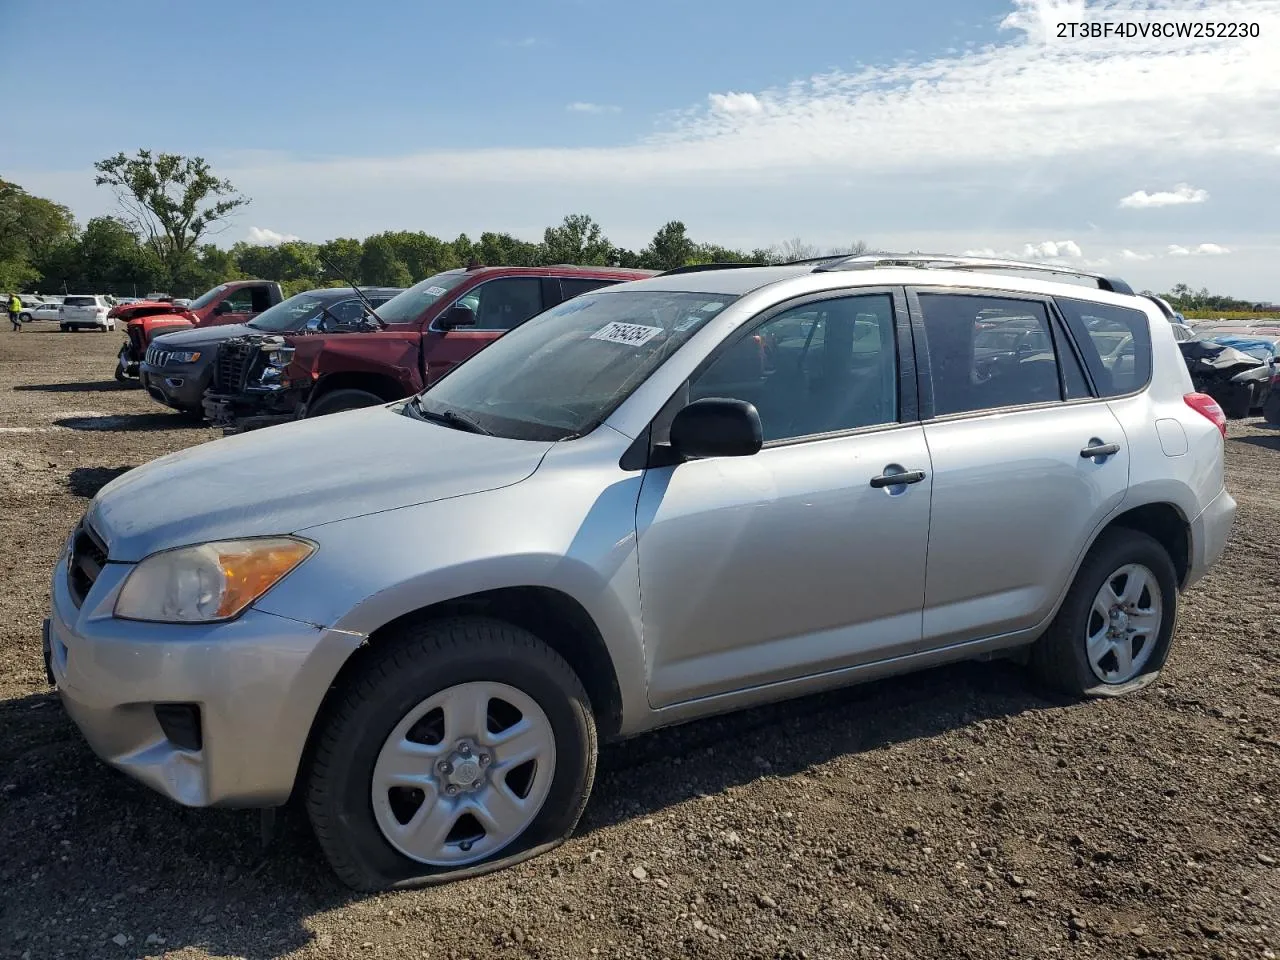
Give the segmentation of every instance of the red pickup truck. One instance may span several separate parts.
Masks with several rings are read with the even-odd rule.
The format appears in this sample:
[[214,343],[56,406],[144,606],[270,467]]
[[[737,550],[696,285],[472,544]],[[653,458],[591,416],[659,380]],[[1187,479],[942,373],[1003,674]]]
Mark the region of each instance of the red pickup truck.
[[517,325],[560,302],[599,287],[653,276],[654,271],[607,267],[550,266],[544,267],[478,267],[445,271],[420,282],[378,307],[373,329],[345,330],[318,316],[303,333],[290,335],[246,335],[221,342],[212,382],[203,401],[205,416],[231,434],[271,424],[389,402],[410,396]]
[[116,379],[123,382],[139,376],[139,366],[152,339],[162,334],[197,327],[246,322],[284,299],[279,283],[262,280],[242,280],[219,284],[183,307],[169,300],[145,300],[116,306],[107,314],[125,326],[126,340],[119,351],[115,372]]

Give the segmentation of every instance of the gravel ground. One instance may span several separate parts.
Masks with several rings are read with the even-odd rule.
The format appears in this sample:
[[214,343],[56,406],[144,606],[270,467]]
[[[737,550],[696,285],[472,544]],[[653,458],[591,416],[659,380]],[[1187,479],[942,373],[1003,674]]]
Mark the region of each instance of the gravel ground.
[[0,337],[0,615],[0,957],[805,957],[1155,957],[1272,958],[1280,950],[1280,643],[1276,528],[1280,521],[1280,437],[1253,422],[1233,425],[1228,446],[1229,485],[1241,505],[1228,553],[1212,575],[1183,598],[1177,644],[1162,683],[1132,699],[1079,704],[1044,697],[1009,663],[965,664],[653,734],[605,749],[594,795],[576,838],[552,854],[497,875],[443,888],[370,897],[354,897],[332,879],[298,814],[285,815],[283,835],[264,851],[253,812],[182,810],[95,760],[44,684],[38,640],[56,551],[96,490],[119,471],[214,436],[109,379],[120,334],[61,334],[36,327]]

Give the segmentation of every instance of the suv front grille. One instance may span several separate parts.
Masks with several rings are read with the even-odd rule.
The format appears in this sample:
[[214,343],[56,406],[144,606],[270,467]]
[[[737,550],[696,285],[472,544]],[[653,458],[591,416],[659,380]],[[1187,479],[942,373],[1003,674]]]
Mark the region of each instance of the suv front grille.
[[156,367],[161,367],[166,365],[171,355],[171,351],[162,350],[154,344],[147,348],[146,357],[146,362],[150,365]]
[[256,345],[235,342],[235,340],[225,342],[220,346],[214,372],[213,387],[216,392],[225,393],[239,393],[244,385],[246,373],[253,357],[257,352]]
[[107,561],[108,554],[107,547],[87,523],[82,521],[74,533],[68,573],[69,588],[75,604],[79,607],[100,574]]

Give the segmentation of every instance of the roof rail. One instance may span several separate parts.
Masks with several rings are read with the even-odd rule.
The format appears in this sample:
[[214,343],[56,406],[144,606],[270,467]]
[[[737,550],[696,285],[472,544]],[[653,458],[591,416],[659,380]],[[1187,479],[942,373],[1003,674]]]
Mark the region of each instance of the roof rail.
[[839,260],[847,258],[850,254],[828,254],[825,255],[795,259],[776,264],[780,266],[785,266],[802,265],[812,263],[825,263]]
[[848,257],[816,267],[814,272],[869,269],[898,266],[925,269],[943,269],[989,271],[1014,271],[1037,272],[1091,279],[1097,284],[1098,289],[1134,296],[1133,288],[1120,278],[1106,276],[1061,265],[991,258],[942,255],[911,254],[907,255],[863,255]]
[[688,265],[661,272],[656,276],[666,276],[707,271],[756,267],[761,265],[749,263],[709,263],[703,264]]

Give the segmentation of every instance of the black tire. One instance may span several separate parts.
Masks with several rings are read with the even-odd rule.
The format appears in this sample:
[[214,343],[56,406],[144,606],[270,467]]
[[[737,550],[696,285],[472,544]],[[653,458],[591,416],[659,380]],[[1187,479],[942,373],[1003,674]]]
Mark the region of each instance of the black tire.
[[[1123,528],[1114,528],[1103,532],[1090,550],[1050,627],[1031,647],[1029,665],[1039,681],[1057,691],[1075,697],[1119,696],[1145,688],[1156,679],[1168,657],[1177,617],[1177,574],[1168,552],[1157,540],[1142,532]],[[1100,680],[1089,664],[1085,646],[1087,626],[1094,599],[1105,582],[1121,567],[1131,563],[1141,563],[1155,575],[1162,595],[1162,617],[1155,648],[1139,674],[1125,683],[1113,684]]]
[[307,409],[307,418],[322,416],[343,411],[379,405],[387,402],[382,398],[369,392],[357,389],[339,389],[323,395],[312,408]]
[[[571,834],[585,808],[595,776],[598,738],[590,702],[579,679],[566,662],[533,634],[501,621],[471,617],[431,622],[406,629],[371,650],[317,722],[314,744],[306,773],[306,804],[318,842],[337,876],[350,887],[364,891],[441,883],[494,871],[522,861],[557,846]],[[510,684],[534,699],[546,714],[556,739],[556,766],[548,794],[538,815],[515,841],[481,862],[461,867],[430,866],[404,856],[387,842],[376,822],[369,797],[375,761],[387,737],[404,716],[432,694],[457,684],[484,680]]]
[[23,312],[18,315],[19,323],[28,323],[32,322],[32,315],[28,312]]
[[60,331],[65,333],[70,331],[71,327],[67,324],[60,324]]
[[1223,392],[1223,398],[1220,402],[1226,417],[1233,420],[1247,418],[1253,405],[1254,390],[1252,385],[1242,384],[1233,384]]

